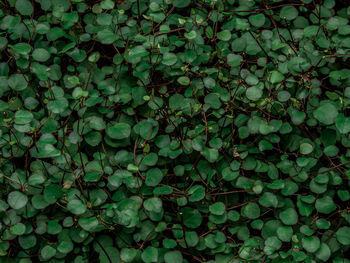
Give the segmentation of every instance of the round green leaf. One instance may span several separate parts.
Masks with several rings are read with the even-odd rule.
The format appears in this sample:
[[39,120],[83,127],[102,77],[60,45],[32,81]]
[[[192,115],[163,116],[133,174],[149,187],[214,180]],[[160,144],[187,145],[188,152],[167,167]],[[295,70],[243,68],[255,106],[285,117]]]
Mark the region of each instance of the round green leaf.
[[242,208],[242,214],[243,214],[250,219],[255,219],[259,217],[260,215],[260,209],[259,205],[254,202],[248,204]]
[[219,40],[225,41],[229,41],[231,38],[231,32],[228,30],[224,30],[222,31],[217,33],[217,36]]
[[336,237],[339,243],[346,246],[350,245],[350,227],[345,226],[340,228],[336,231]]
[[178,251],[169,251],[165,253],[164,258],[165,263],[181,263],[183,262],[183,258],[182,254]]
[[11,226],[10,230],[12,234],[17,235],[22,235],[24,234],[26,230],[26,226],[22,223],[18,223],[16,224],[12,226]]
[[144,208],[148,211],[152,212],[159,213],[162,211],[162,200],[160,198],[156,197],[154,197],[147,199],[144,203]]
[[28,201],[28,197],[24,194],[18,191],[14,191],[10,193],[9,192],[8,199],[8,204],[9,204],[11,208],[16,209],[20,209],[26,206],[26,205]]
[[249,16],[249,21],[253,26],[258,27],[262,27],[265,23],[265,18],[264,14],[255,14],[257,15],[253,15]]
[[322,243],[320,248],[318,250],[315,255],[316,255],[316,258],[325,262],[329,259],[331,255],[331,251],[328,245],[324,243]]
[[305,250],[310,253],[315,253],[319,248],[321,244],[321,243],[318,237],[314,236],[310,236],[312,237],[304,237],[302,240],[302,245]]
[[80,200],[74,199],[70,201],[69,201],[67,206],[68,210],[72,212],[73,214],[80,215],[86,212],[86,205],[83,204]]
[[9,87],[16,91],[21,91],[27,88],[28,84],[28,83],[23,74],[13,74],[9,77],[8,82]]
[[260,204],[265,207],[277,207],[278,203],[278,200],[275,194],[269,192],[265,192],[261,197],[259,200],[259,204]]
[[50,58],[50,54],[46,49],[42,48],[38,48],[34,50],[32,54],[34,60],[41,62],[45,62],[46,61]]
[[253,86],[255,87],[249,87],[246,91],[246,95],[249,100],[255,101],[259,100],[262,96],[263,93],[261,89],[257,87]]
[[56,255],[56,249],[49,245],[44,246],[41,250],[41,254],[40,252],[42,258],[45,260],[49,260],[50,259]]
[[324,103],[313,112],[314,116],[317,120],[323,124],[328,125],[333,124],[338,114],[338,111],[334,105],[330,103]]
[[33,119],[34,117],[32,113],[28,111],[24,110],[20,110],[16,112],[15,117],[15,123],[18,124],[22,125],[30,123]]
[[269,73],[271,74],[269,78],[269,79],[272,84],[279,83],[283,81],[284,79],[284,75],[278,71],[273,71]]
[[147,263],[157,262],[158,260],[158,249],[154,247],[149,246],[143,251],[141,257],[144,262]]
[[225,204],[221,202],[217,202],[209,206],[209,210],[212,214],[217,215],[223,215],[225,213],[226,209]]
[[313,150],[313,146],[311,144],[307,143],[302,143],[300,146],[300,153],[302,154],[306,154],[304,155],[310,154]]
[[335,210],[336,208],[335,204],[334,203],[332,198],[328,196],[327,196],[320,198],[316,200],[315,205],[316,210],[320,213],[327,214],[328,214]]
[[293,225],[297,224],[298,220],[298,215],[294,208],[288,208],[280,212],[279,216],[282,222],[286,225]]
[[286,6],[282,7],[282,8],[280,12],[280,18],[290,20],[294,20],[298,15],[298,10],[293,6]]
[[202,222],[202,217],[198,210],[190,208],[191,207],[186,207],[181,211],[183,217],[184,225],[189,228],[194,229],[200,226]]
[[177,61],[177,57],[176,54],[172,53],[166,53],[163,55],[162,64],[169,66],[170,66],[174,65]]
[[108,135],[109,136],[114,139],[119,139],[117,140],[125,139],[129,137],[131,132],[131,128],[129,124],[125,123],[118,123],[114,125],[109,127],[108,127],[106,131]]
[[163,174],[159,168],[153,168],[149,170],[148,170],[146,174],[146,179],[145,181],[146,185],[151,186],[155,186],[159,184],[162,180],[163,178]]
[[177,80],[179,84],[180,82],[180,84],[185,86],[189,85],[190,81],[191,80],[187,77],[185,76],[181,76],[183,77],[179,77]]
[[228,54],[227,57],[227,64],[232,67],[236,67],[239,66],[243,59],[241,55],[232,54]]
[[27,16],[33,15],[32,14],[34,10],[32,5],[30,1],[28,0],[16,0],[15,5],[16,10],[22,15]]

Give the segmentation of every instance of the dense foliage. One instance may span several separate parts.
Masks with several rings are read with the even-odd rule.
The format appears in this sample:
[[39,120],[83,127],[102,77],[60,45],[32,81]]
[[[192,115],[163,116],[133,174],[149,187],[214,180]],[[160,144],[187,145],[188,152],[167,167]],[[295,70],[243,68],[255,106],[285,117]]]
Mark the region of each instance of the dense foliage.
[[318,262],[349,263],[350,229],[349,189],[350,169],[350,30],[348,1],[318,0],[128,0],[124,1],[52,0],[1,0],[0,7],[0,262],[146,262],[180,263],[185,262]]

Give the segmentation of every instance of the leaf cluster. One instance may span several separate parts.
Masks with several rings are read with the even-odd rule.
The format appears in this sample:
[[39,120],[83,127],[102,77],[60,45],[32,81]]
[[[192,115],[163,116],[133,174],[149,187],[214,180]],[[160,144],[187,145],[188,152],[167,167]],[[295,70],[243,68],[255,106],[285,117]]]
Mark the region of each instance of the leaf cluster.
[[277,0],[101,0],[2,0],[0,8],[0,262],[153,263],[312,262],[349,263],[350,229],[349,191],[350,167],[350,8],[347,1]]

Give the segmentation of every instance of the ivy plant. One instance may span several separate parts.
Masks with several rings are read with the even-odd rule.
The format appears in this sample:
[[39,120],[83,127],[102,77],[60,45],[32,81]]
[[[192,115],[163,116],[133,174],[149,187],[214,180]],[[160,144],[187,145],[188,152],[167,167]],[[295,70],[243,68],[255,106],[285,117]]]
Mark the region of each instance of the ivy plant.
[[0,11],[0,262],[149,263],[194,263],[271,262],[275,263],[312,262],[349,263],[350,231],[350,67],[350,7],[347,0],[334,0],[98,0],[1,0]]

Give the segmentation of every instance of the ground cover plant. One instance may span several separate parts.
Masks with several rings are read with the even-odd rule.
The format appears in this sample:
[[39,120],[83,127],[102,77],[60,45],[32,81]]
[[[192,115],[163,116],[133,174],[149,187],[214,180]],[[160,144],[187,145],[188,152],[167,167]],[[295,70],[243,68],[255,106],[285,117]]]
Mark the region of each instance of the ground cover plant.
[[121,0],[0,0],[0,262],[100,262],[107,263],[130,262],[160,263],[205,262],[218,263],[241,262],[318,262],[349,263],[350,229],[349,185],[350,173],[350,23],[349,1],[319,0]]

